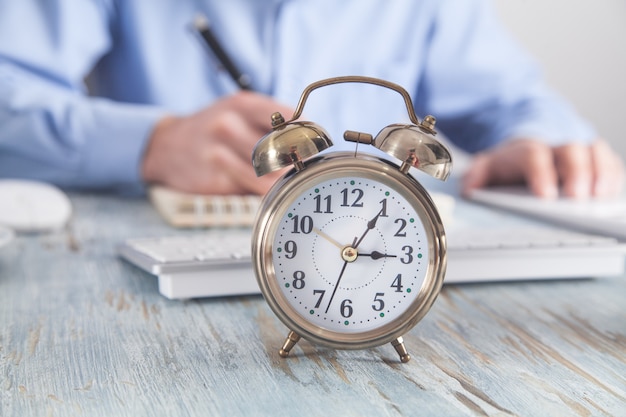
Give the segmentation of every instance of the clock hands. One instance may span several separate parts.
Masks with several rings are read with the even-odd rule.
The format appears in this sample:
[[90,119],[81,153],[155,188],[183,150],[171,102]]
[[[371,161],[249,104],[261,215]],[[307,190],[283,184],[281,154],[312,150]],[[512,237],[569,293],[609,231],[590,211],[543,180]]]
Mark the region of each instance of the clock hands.
[[340,249],[343,249],[345,245],[342,244],[337,241],[331,237],[327,234],[316,227],[312,229],[314,233],[315,233],[334,245]]
[[326,308],[325,313],[328,313],[331,304],[336,292],[344,272],[348,263],[348,261],[344,261],[341,271],[334,287],[330,298]]
[[370,257],[374,260],[376,260],[382,258],[394,258],[398,256],[396,255],[384,254],[375,250],[370,253],[359,253],[358,256],[366,256]]
[[384,213],[385,209],[384,205],[379,212],[367,223],[367,228],[365,231],[358,240],[357,240],[355,245],[352,246],[355,250],[371,229],[375,228],[378,218]]
[[[329,242],[338,248],[342,250],[345,248],[349,248],[350,246],[343,245],[318,228],[314,227],[312,231]],[[396,255],[385,254],[375,250],[370,253],[357,253],[357,256],[361,256],[370,257],[375,260],[383,258],[394,258],[398,256]],[[354,247],[351,248],[354,249]]]
[[[347,246],[343,246],[317,228],[314,229],[316,233],[342,249],[341,250],[341,256],[344,261],[343,265],[326,308],[325,313],[327,313],[338,288],[348,263],[353,262],[358,258],[358,253],[356,249],[363,240],[370,230],[375,229],[378,218],[385,212],[385,205],[381,209],[372,219],[368,221],[366,229],[360,238],[356,237],[354,239],[352,245]],[[384,257],[395,257],[395,255],[389,255],[383,254],[377,251],[373,251],[371,254],[363,254],[363,256],[369,256],[373,259],[378,259]]]
[[328,313],[331,304],[339,285],[346,268],[346,267],[349,262],[353,262],[356,258],[356,252],[353,248],[356,241],[356,237],[353,242],[352,246],[346,246],[342,251],[342,259],[344,259],[344,262],[338,278],[333,289],[332,293],[326,308],[325,313]]

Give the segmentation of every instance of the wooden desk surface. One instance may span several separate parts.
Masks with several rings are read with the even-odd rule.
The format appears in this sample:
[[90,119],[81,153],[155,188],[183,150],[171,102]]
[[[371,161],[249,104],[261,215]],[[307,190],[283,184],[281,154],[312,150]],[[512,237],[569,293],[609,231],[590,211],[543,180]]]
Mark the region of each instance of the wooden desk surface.
[[75,218],[67,231],[44,235],[22,236],[0,251],[0,416],[139,416],[143,415],[254,416],[335,416],[492,415],[551,416],[626,415],[626,277],[578,281],[446,286],[428,316],[404,337],[413,360],[403,365],[390,345],[364,351],[337,351],[300,342],[287,360],[276,353],[288,330],[275,318],[260,296],[171,302],[158,293],[156,279],[117,258],[114,246],[124,238],[172,233],[146,201],[94,195],[74,195]]

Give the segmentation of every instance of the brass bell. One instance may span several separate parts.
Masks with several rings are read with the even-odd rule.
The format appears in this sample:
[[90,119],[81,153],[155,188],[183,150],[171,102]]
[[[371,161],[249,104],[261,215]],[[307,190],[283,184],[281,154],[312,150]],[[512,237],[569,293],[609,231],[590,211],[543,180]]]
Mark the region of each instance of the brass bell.
[[446,147],[433,137],[435,118],[428,115],[420,125],[402,124],[392,124],[382,129],[376,136],[372,144],[380,150],[402,161],[401,170],[406,173],[410,167],[414,167],[440,180],[446,180],[450,174],[452,166],[452,159],[450,153]]
[[273,113],[272,118],[273,131],[264,136],[255,146],[252,156],[252,163],[258,177],[292,165],[299,170],[304,168],[303,161],[308,158],[317,154],[333,145],[327,132],[317,124],[305,121],[294,121],[286,123],[280,113]]

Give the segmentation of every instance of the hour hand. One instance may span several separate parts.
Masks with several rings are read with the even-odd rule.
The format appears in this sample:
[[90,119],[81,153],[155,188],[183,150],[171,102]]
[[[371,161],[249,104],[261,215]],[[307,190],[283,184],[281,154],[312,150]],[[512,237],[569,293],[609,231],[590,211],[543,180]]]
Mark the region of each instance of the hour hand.
[[378,251],[375,250],[370,253],[359,253],[359,256],[365,256],[370,257],[374,260],[376,260],[382,258],[394,258],[398,255],[384,254]]

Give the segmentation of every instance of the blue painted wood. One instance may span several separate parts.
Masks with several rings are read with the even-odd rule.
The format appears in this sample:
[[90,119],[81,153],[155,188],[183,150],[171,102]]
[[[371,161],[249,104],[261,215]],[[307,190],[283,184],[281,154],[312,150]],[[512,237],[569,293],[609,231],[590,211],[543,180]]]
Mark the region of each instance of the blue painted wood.
[[86,415],[91,416],[193,415],[202,416],[242,415],[305,416],[520,415],[535,416],[626,415],[626,281],[624,277],[577,281],[446,286],[430,313],[404,338],[413,360],[401,365],[391,345],[363,351],[338,351],[300,342],[287,360],[279,357],[277,352],[288,331],[273,315],[260,296],[171,302],[159,295],[155,279],[116,257],[115,247],[123,238],[178,233],[167,226],[146,201],[96,195],[71,195],[76,215],[68,230],[51,234],[21,236],[0,251],[0,416]]

